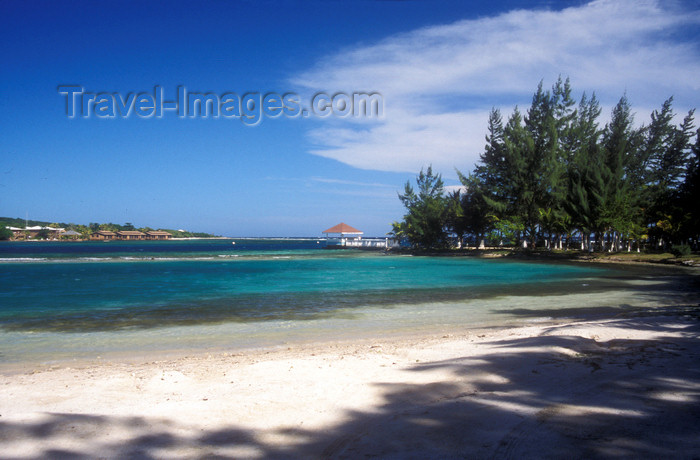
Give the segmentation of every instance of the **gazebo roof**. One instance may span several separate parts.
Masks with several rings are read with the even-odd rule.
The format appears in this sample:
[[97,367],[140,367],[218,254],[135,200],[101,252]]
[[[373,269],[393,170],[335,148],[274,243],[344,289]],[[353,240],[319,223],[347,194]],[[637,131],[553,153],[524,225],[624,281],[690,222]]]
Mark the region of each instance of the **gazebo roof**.
[[330,233],[351,234],[363,234],[363,232],[344,223],[341,223],[328,229],[323,231],[322,233]]

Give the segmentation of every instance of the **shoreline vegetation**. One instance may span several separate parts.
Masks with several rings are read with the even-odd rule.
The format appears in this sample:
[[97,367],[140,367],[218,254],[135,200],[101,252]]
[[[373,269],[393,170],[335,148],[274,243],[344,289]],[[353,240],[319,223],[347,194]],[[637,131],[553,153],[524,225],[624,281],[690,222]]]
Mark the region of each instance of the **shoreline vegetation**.
[[502,246],[555,249],[576,248],[597,253],[648,250],[670,251],[685,256],[700,249],[700,213],[697,204],[700,197],[700,131],[695,124],[693,108],[682,119],[674,114],[672,97],[651,113],[650,124],[636,127],[629,100],[624,95],[612,110],[610,121],[601,127],[601,108],[594,92],[590,97],[584,92],[577,106],[568,80],[559,78],[550,91],[540,83],[526,112],[522,114],[516,106],[506,121],[496,107],[489,114],[485,146],[474,169],[466,175],[457,170],[461,185],[448,194],[441,176],[429,166],[417,175],[414,187],[409,180],[399,197],[406,210],[402,220],[392,223],[392,236],[415,249],[432,250],[463,246],[467,240],[475,246]]
[[[176,230],[172,229],[144,227],[135,227],[130,221],[124,224],[104,223],[91,223],[87,225],[71,223],[54,223],[46,221],[28,220],[18,218],[0,217],[0,240],[19,241],[86,241],[93,240],[96,233],[101,232],[109,232],[113,233],[124,232],[158,233],[167,232],[173,238],[217,238],[221,236],[200,232],[193,232],[182,229]],[[60,229],[61,232],[55,231]]]
[[669,252],[593,252],[573,250],[559,250],[508,248],[465,248],[461,249],[425,250],[406,248],[392,248],[386,253],[395,254],[433,256],[475,257],[480,258],[509,258],[527,260],[586,262],[630,264],[654,264],[693,267],[700,267],[700,255],[695,253],[683,256],[675,255]]
[[[425,249],[402,247],[393,247],[388,249],[364,248],[356,248],[342,249],[340,251],[382,252],[388,255],[405,255],[443,257],[470,257],[490,259],[495,258],[506,258],[526,260],[580,262],[668,265],[690,267],[700,267],[700,254],[696,253],[682,254],[674,254],[670,252],[634,252],[600,252],[573,250],[546,249],[542,248],[532,249],[526,249],[515,247],[466,247],[459,249]],[[167,241],[226,240],[270,240],[291,241],[322,240],[325,238],[301,237],[264,237],[258,238],[250,237],[202,236],[192,236],[190,237],[172,237]],[[29,239],[27,240],[8,240],[3,242],[9,244],[22,242],[45,243],[57,242],[57,240],[47,240]],[[79,240],[79,242],[100,242],[93,240]]]

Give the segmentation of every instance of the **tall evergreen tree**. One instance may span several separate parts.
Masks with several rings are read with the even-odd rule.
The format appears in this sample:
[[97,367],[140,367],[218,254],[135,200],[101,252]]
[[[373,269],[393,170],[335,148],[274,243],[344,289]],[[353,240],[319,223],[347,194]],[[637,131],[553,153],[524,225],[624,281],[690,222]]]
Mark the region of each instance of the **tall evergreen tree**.
[[593,231],[598,235],[602,230],[602,223],[601,219],[605,197],[605,166],[602,160],[601,150],[599,145],[600,131],[598,127],[597,119],[600,114],[600,108],[594,94],[589,100],[584,92],[579,104],[578,115],[573,124],[573,154],[568,165],[568,192],[565,206],[572,218],[572,222],[580,231],[584,247],[590,250],[590,235]]
[[489,114],[486,139],[486,144],[483,152],[480,156],[480,164],[475,167],[474,173],[479,179],[485,188],[494,198],[499,194],[500,188],[506,179],[508,174],[508,166],[506,162],[504,138],[504,130],[502,116],[498,109],[493,108]]
[[484,239],[487,232],[490,231],[493,218],[492,212],[493,208],[490,206],[485,185],[478,176],[474,175],[465,176],[457,170],[457,172],[464,189],[455,196],[458,198],[460,219],[459,228],[464,230],[464,232],[474,235],[479,246],[483,247]]
[[673,203],[685,174],[693,126],[693,110],[689,113],[679,127],[673,126],[674,113],[672,107],[673,97],[664,102],[660,111],[652,111],[651,122],[645,132],[644,146],[640,151],[640,162],[644,167],[640,174],[643,178],[641,192],[642,199],[649,204],[645,211],[647,221],[650,226],[650,235],[658,246],[664,247],[679,234],[680,224],[674,216]]
[[679,207],[684,211],[682,221],[682,229],[681,234],[685,241],[691,240],[697,251],[700,241],[700,136],[700,128],[695,132],[695,142],[692,147],[691,152],[687,161],[687,171],[684,182],[680,190]]
[[[504,204],[500,220],[502,226],[521,228],[534,239],[537,220],[537,200],[535,183],[533,179],[536,173],[531,165],[533,154],[535,148],[533,139],[524,127],[522,116],[516,106],[504,129],[504,155],[507,173],[501,186],[501,197]],[[526,245],[527,235],[520,235],[521,241]]]
[[693,219],[693,215],[700,206],[697,201],[689,200],[687,184],[692,184],[694,179],[692,175],[697,174],[696,154],[697,150],[697,138],[694,146],[691,139],[695,135],[693,122],[694,110],[690,110],[680,125],[674,129],[674,133],[669,147],[664,153],[662,160],[663,167],[669,172],[663,182],[662,202],[666,204],[667,213],[664,217],[670,217],[670,221],[665,227],[665,238],[670,241],[685,244],[693,237],[693,225],[688,225]]
[[550,237],[546,240],[549,248],[552,238],[556,235],[561,244],[562,233],[570,233],[572,220],[566,209],[566,205],[568,178],[567,166],[574,154],[576,137],[575,124],[577,117],[576,103],[572,97],[572,91],[569,78],[562,82],[561,75],[552,89],[552,98],[553,116],[557,134],[556,171],[551,177],[550,203],[547,208],[540,210],[541,225]]
[[663,173],[660,183],[664,189],[674,192],[678,190],[683,183],[688,169],[688,161],[691,156],[692,149],[691,142],[694,132],[694,109],[691,109],[678,127],[674,127],[673,132],[668,146],[663,152],[659,160],[659,168]]
[[638,206],[639,198],[638,191],[629,180],[626,173],[628,164],[634,157],[636,145],[635,138],[636,134],[633,128],[633,114],[625,94],[613,109],[610,122],[606,124],[603,134],[602,145],[603,159],[605,170],[604,178],[605,182],[603,210],[603,223],[606,228],[613,233],[613,250],[620,250],[623,239],[629,239],[641,232],[642,224]]
[[405,225],[400,229],[414,248],[433,249],[448,247],[449,243],[446,228],[448,213],[448,200],[444,192],[444,183],[440,174],[434,174],[430,165],[424,173],[422,169],[416,179],[417,194],[409,180],[405,185],[404,194],[399,194],[399,198],[407,210],[404,220]]
[[[485,222],[495,217],[502,217],[510,206],[510,196],[508,184],[512,173],[510,165],[507,158],[505,140],[505,133],[502,116],[498,109],[493,108],[490,113],[487,127],[486,144],[483,152],[480,156],[480,163],[475,167],[473,175],[467,176],[457,170],[458,176],[467,193],[471,189],[473,193],[478,186],[478,199],[473,195],[458,198],[462,216],[467,221],[483,220]],[[466,207],[474,197],[478,203],[477,209],[466,211]],[[482,213],[478,217],[475,212]]]
[[572,92],[569,77],[562,83],[561,76],[552,89],[554,112],[554,117],[556,126],[559,151],[559,160],[567,163],[575,149],[576,135],[574,131],[574,124],[577,117],[576,103],[572,96]]

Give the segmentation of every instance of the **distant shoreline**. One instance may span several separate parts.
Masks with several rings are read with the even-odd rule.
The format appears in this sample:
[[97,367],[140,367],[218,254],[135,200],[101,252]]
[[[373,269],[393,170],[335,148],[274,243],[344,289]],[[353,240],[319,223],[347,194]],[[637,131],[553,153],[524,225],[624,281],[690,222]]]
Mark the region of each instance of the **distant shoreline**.
[[175,241],[196,240],[214,240],[229,239],[233,239],[229,237],[173,237],[168,240],[169,241]]
[[[694,254],[678,257],[670,253],[604,252],[588,252],[576,250],[557,250],[509,248],[490,248],[485,249],[471,248],[439,250],[421,250],[406,248],[392,248],[388,250],[381,248],[364,249],[360,248],[354,248],[336,249],[340,251],[356,251],[381,253],[387,255],[442,257],[469,257],[487,259],[513,259],[530,261],[635,265],[640,265],[694,268],[700,267],[700,255]],[[149,243],[165,243],[169,241],[230,240],[246,241],[253,240],[282,241],[326,241],[326,237],[254,237],[212,236],[210,237],[175,237],[162,241],[157,240],[141,241],[120,241],[132,244]],[[115,241],[103,240],[33,240],[6,240],[1,242],[9,245],[15,243],[111,243]]]
[[502,258],[528,260],[530,261],[537,260],[553,262],[558,261],[565,262],[623,264],[643,264],[657,266],[661,265],[687,267],[700,267],[700,256],[696,255],[677,257],[669,253],[645,253],[627,252],[605,253],[595,252],[591,253],[573,250],[564,251],[558,250],[553,251],[545,250],[525,250],[518,248],[489,248],[485,249],[467,248],[456,250],[432,251],[408,249],[392,249],[386,252],[389,254],[423,256],[448,257]]

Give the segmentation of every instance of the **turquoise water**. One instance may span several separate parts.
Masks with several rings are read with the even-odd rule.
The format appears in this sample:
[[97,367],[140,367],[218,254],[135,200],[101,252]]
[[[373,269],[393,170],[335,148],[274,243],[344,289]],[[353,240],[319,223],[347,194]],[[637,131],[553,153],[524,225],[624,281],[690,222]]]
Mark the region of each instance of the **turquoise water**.
[[568,280],[600,272],[589,267],[522,263],[465,258],[392,256],[375,253],[314,250],[304,248],[288,249],[298,243],[266,244],[264,249],[250,242],[236,243],[235,254],[230,243],[222,247],[226,252],[212,252],[211,243],[197,246],[198,251],[184,252],[192,243],[134,243],[112,246],[126,251],[87,257],[83,254],[101,244],[58,244],[60,250],[74,250],[73,254],[50,252],[58,248],[39,247],[45,251],[38,259],[12,257],[14,263],[0,264],[0,329],[12,330],[70,332],[162,327],[168,325],[283,319],[302,319],[332,314],[338,308],[465,297],[470,298],[490,292],[494,287],[512,289],[517,286]]
[[59,242],[0,242],[0,262],[81,261],[156,260],[189,259],[204,259],[279,254],[277,255],[292,254],[298,255],[317,252],[323,245],[321,240],[313,239],[195,239],[191,240],[126,242],[128,241]]
[[207,345],[223,340],[251,340],[267,333],[313,334],[331,326],[330,320],[342,321],[344,328],[384,316],[385,324],[400,324],[410,315],[412,324],[445,314],[440,308],[452,309],[449,314],[466,324],[479,313],[475,300],[515,294],[571,293],[608,275],[612,271],[592,266],[517,262],[459,257],[417,257],[370,252],[322,250],[317,240],[235,240],[195,241],[114,243],[9,243],[0,247],[0,358],[11,359],[30,349],[48,354],[53,346],[74,352],[95,348],[102,339],[101,351],[117,345],[128,350],[126,342],[149,338],[152,347],[171,347],[180,335],[209,335]]

